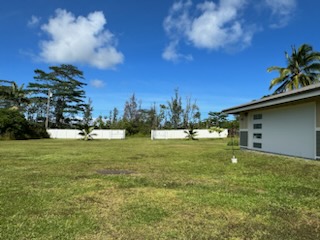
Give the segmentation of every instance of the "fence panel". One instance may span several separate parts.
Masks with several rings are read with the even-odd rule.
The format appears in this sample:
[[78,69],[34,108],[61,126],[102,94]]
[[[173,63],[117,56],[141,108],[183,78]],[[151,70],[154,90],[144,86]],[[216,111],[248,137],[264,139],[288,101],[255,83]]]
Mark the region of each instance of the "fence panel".
[[[61,139],[79,139],[84,138],[78,133],[82,132],[80,130],[72,129],[49,129],[46,131],[50,134],[50,138]],[[110,139],[108,140],[115,139],[125,139],[125,130],[108,130],[96,129],[92,131],[93,136],[93,139]]]
[[[152,130],[151,133],[151,139],[184,139],[187,137],[187,133],[184,131],[187,131],[187,129],[183,129],[179,130]],[[228,131],[229,130],[225,129],[220,133],[216,132],[211,132],[207,129],[198,129],[194,130],[196,133],[195,139],[214,138],[226,138],[228,135]]]

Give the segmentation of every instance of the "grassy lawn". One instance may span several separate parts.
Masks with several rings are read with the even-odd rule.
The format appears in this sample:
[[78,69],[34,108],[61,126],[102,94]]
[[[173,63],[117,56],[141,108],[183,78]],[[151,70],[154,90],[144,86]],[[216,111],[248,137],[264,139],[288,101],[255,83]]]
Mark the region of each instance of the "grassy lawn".
[[298,239],[320,239],[320,162],[262,154],[236,150],[238,164],[231,164],[232,151],[227,145],[227,140],[209,140],[189,141],[181,140],[153,141],[142,138],[131,138],[124,140],[104,141],[56,140],[0,141],[0,239]]

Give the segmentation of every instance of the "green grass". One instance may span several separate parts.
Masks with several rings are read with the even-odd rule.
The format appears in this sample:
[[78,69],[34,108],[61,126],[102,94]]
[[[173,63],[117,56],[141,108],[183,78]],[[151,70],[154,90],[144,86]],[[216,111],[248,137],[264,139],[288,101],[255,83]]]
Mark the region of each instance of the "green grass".
[[[131,138],[124,140],[106,141],[54,140],[0,141],[0,239],[298,239],[320,239],[320,162],[236,150],[238,164],[231,164],[232,152],[227,140],[207,140],[191,141],[179,140],[153,141],[143,138]],[[102,174],[98,172],[103,170],[128,171],[132,174]]]

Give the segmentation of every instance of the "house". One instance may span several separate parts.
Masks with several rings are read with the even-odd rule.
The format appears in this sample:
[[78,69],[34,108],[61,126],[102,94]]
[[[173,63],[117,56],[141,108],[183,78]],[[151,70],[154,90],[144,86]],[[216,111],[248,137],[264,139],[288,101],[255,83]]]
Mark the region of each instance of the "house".
[[254,150],[266,152],[293,156],[314,159],[320,159],[320,82],[309,86],[279,94],[273,95],[241,105],[223,110],[223,113],[240,115],[240,148],[245,149]]

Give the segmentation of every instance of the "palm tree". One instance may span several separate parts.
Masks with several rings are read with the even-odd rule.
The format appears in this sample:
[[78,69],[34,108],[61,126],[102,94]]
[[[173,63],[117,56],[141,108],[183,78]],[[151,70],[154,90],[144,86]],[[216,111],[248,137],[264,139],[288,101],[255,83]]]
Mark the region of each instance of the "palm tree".
[[10,93],[10,86],[4,85],[1,83],[10,84],[12,83],[12,81],[4,80],[0,80],[0,99],[5,99],[6,101],[9,97]]
[[79,135],[83,136],[83,140],[92,140],[93,138],[92,136],[98,135],[94,133],[92,133],[95,128],[95,126],[90,126],[86,124],[85,124],[81,130],[80,128],[81,132],[79,132]]
[[271,89],[277,85],[281,85],[275,90],[275,94],[284,92],[288,91],[313,84],[319,82],[320,72],[320,52],[314,52],[312,46],[304,44],[299,47],[298,51],[293,45],[291,56],[285,51],[285,55],[287,62],[287,66],[283,68],[275,66],[270,67],[266,70],[269,72],[274,71],[279,71],[280,76],[273,79],[271,81],[269,89]]
[[191,140],[199,140],[195,137],[197,136],[197,131],[194,130],[194,125],[192,124],[190,124],[190,129],[184,131],[184,133],[188,134],[186,135],[186,139]]
[[0,99],[2,99],[2,105],[6,108],[12,108],[21,110],[23,107],[23,105],[27,104],[31,101],[27,98],[27,92],[24,88],[24,84],[23,84],[19,87],[14,81],[2,80],[0,80],[0,84],[1,82],[5,83],[10,84],[10,86],[2,85],[0,87]]
[[12,82],[11,85],[11,90],[10,95],[13,107],[19,109],[23,108],[24,103],[25,104],[27,104],[30,102],[27,96],[27,92],[24,88],[24,84],[23,83],[20,87],[14,82]]

